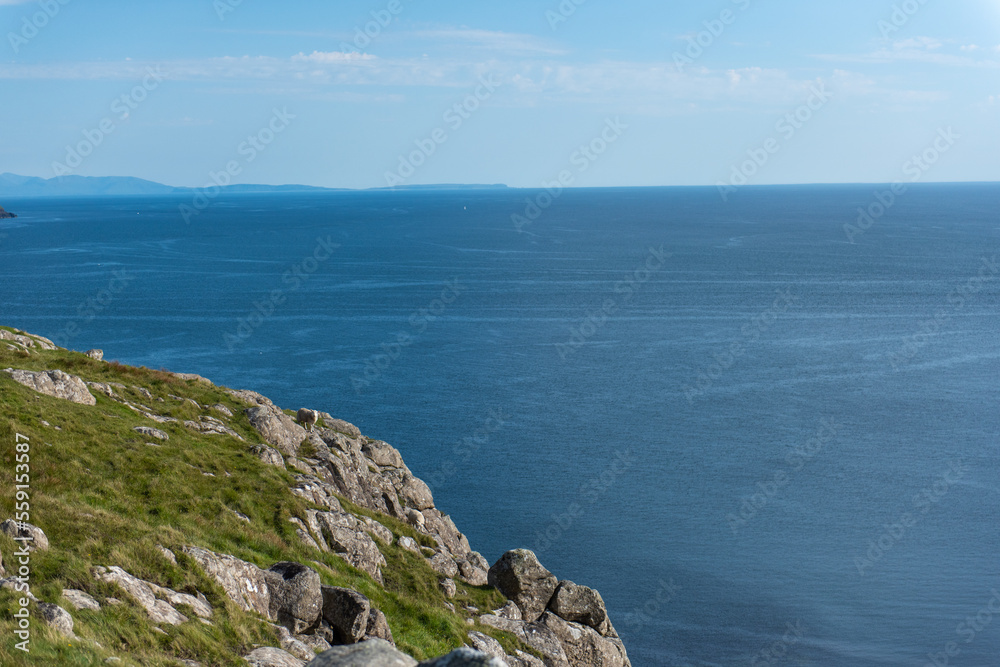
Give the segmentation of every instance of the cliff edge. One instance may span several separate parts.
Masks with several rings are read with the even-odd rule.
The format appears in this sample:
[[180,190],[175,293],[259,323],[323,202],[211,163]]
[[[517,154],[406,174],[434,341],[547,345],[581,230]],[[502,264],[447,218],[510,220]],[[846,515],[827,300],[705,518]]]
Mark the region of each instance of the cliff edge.
[[0,326],[0,441],[5,460],[0,483],[19,491],[0,510],[0,604],[12,611],[0,619],[0,630],[11,640],[0,644],[0,663],[7,665],[97,664],[176,666],[336,667],[350,665],[490,665],[494,667],[631,667],[599,592],[553,576],[529,550],[510,550],[491,565],[436,505],[429,487],[408,469],[399,450],[323,410],[284,410],[257,392],[219,387],[203,377],[107,363],[98,349],[83,354],[62,349],[43,337]]

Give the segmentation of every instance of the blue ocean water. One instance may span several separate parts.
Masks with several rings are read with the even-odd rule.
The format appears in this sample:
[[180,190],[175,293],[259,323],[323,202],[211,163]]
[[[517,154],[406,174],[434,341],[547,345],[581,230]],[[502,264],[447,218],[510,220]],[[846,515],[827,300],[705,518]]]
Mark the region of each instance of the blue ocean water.
[[746,188],[724,204],[712,188],[580,190],[564,193],[518,230],[511,220],[540,195],[533,191],[376,192],[222,197],[185,225],[177,198],[48,199],[4,201],[21,218],[0,222],[0,322],[53,338],[74,349],[103,348],[108,359],[205,375],[218,383],[261,391],[284,406],[326,409],[399,448],[415,474],[431,482],[438,503],[492,563],[507,548],[532,547],[555,574],[600,589],[636,666],[731,665],[909,666],[931,664],[995,665],[1000,651],[1000,597],[1000,352],[1000,185],[914,186],[865,229],[843,229],[876,201],[873,186]]

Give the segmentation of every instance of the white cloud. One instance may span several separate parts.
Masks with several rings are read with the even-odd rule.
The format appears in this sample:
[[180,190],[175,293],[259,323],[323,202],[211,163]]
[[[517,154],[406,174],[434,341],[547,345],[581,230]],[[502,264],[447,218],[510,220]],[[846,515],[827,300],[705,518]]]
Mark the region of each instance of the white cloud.
[[332,64],[350,62],[360,60],[374,60],[375,56],[368,54],[364,54],[357,52],[348,53],[338,52],[325,52],[315,51],[311,54],[307,55],[301,52],[291,58],[296,62],[310,62],[326,64]]

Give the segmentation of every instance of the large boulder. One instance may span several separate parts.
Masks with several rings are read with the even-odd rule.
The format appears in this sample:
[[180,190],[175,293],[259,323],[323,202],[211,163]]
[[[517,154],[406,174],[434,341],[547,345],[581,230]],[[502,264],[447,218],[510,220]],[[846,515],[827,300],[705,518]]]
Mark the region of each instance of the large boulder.
[[369,614],[365,635],[366,639],[372,639],[374,638],[381,639],[395,646],[394,639],[386,617],[382,611],[372,608]]
[[371,609],[371,604],[367,597],[355,591],[344,588],[328,586],[322,586],[323,609],[323,618],[330,624],[340,644],[355,644],[362,640],[367,633]]
[[72,639],[76,636],[73,631],[74,623],[72,616],[65,610],[55,604],[43,603],[38,603],[39,614],[44,622],[64,636]]
[[460,648],[445,656],[432,660],[420,663],[421,666],[428,667],[507,667],[506,663],[501,659],[473,649],[467,648]]
[[603,637],[598,631],[588,626],[566,621],[547,611],[542,617],[538,624],[547,628],[558,638],[568,659],[570,667],[631,667],[624,645],[619,639]]
[[59,370],[36,372],[8,368],[4,370],[15,381],[39,393],[53,397],[66,400],[83,405],[96,406],[96,399],[90,392],[86,384],[82,379]]
[[367,573],[379,583],[383,582],[381,568],[386,565],[386,560],[375,542],[357,519],[346,513],[325,512],[316,514],[316,519],[320,526],[321,536],[332,550],[353,566]]
[[243,658],[253,667],[303,667],[305,662],[297,658],[284,650],[270,647],[266,647],[256,649]]
[[323,597],[320,578],[316,571],[302,564],[291,562],[280,562],[275,564],[264,573],[269,593],[269,617],[276,620],[295,634],[300,634],[316,625],[323,609]]
[[220,554],[196,547],[183,547],[183,552],[198,562],[202,569],[220,585],[231,599],[246,611],[254,611],[273,620],[278,620],[270,617],[270,595],[264,571],[254,565],[228,555]]
[[247,409],[246,414],[250,422],[266,441],[287,456],[296,456],[301,443],[306,439],[308,434],[304,428],[295,422],[291,417],[272,405],[263,405]]
[[605,604],[599,592],[593,589],[575,584],[569,581],[561,581],[558,586],[549,604],[549,609],[558,616],[567,621],[579,623],[600,630],[605,626],[608,618]]
[[39,550],[43,551],[49,549],[49,544],[46,534],[39,528],[31,524],[9,519],[0,524],[0,531],[17,541],[21,544],[26,545],[29,551]]
[[379,639],[372,639],[359,644],[335,647],[325,652],[309,663],[306,667],[415,667],[419,664],[411,657],[397,650],[390,644]]
[[488,582],[519,607],[526,622],[536,621],[545,611],[558,585],[558,579],[541,565],[533,552],[523,549],[506,552],[490,569],[488,575]]

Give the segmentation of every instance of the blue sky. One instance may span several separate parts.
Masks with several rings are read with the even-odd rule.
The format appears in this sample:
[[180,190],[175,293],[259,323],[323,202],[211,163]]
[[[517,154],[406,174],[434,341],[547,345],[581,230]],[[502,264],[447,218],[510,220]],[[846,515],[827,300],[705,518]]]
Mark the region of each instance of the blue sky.
[[[887,182],[903,178],[907,161],[931,148],[940,129],[951,128],[955,140],[921,176],[927,181],[1000,180],[1000,0],[841,0],[835,3],[749,0],[698,2],[563,0],[493,2],[394,0],[277,3],[260,0],[174,0],[157,4],[106,0],[0,0],[0,78],[3,92],[0,170],[49,178],[63,169],[79,175],[130,175],[182,186],[201,186],[231,166],[233,182],[358,188],[386,186],[392,173],[404,183],[498,183],[535,188],[569,171],[574,186],[710,185],[745,176],[748,183]],[[367,24],[370,40],[355,39]]]

